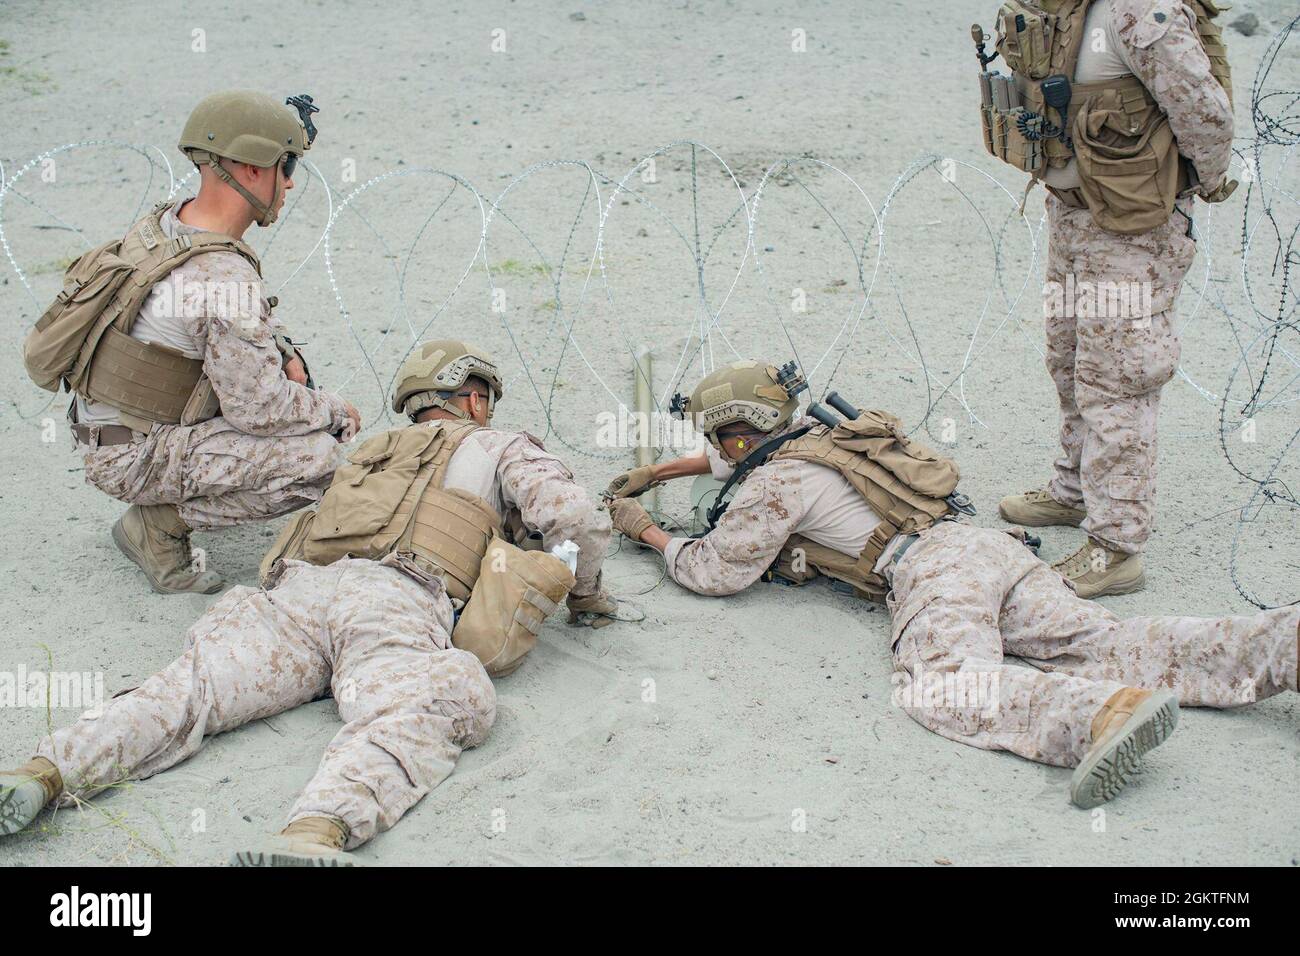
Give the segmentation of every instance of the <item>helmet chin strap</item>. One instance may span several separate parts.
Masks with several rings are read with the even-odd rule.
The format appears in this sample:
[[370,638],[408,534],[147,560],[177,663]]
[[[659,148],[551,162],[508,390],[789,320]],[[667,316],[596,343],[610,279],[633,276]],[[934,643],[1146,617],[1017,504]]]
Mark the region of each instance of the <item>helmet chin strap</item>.
[[[261,227],[266,227],[274,223],[277,217],[276,209],[280,195],[280,181],[276,173],[272,201],[269,206],[260,200],[234,178],[232,174],[220,163],[220,157],[212,153],[206,153],[206,162],[219,178],[241,195],[257,214],[254,221]],[[271,170],[276,171],[277,167],[273,166]]]

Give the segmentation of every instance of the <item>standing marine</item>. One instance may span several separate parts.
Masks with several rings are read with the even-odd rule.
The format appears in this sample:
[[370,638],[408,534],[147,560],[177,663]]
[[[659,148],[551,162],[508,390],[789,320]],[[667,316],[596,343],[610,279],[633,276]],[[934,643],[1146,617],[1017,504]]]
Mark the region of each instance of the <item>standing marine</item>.
[[[1127,593],[1145,586],[1143,555],[1154,522],[1157,463],[1157,420],[1161,390],[1177,370],[1180,347],[1173,304],[1195,253],[1194,199],[1218,202],[1228,198],[1237,183],[1227,180],[1233,136],[1230,75],[1214,2],[1206,0],[1009,0],[998,9],[996,53],[985,54],[983,29],[972,27],[981,66],[982,122],[986,149],[1047,187],[1048,248],[1045,293],[1047,364],[1060,400],[1060,452],[1051,481],[1044,487],[1002,499],[1002,517],[1020,526],[1079,525],[1087,537],[1078,551],[1055,565],[1083,597]],[[1011,76],[988,68],[999,53]]]
[[251,225],[270,226],[281,210],[298,164],[316,136],[311,98],[303,94],[281,103],[260,92],[234,91],[209,95],[196,106],[182,132],[179,148],[198,168],[200,183],[196,197],[161,203],[124,235],[82,254],[67,270],[64,289],[29,333],[24,349],[27,372],[41,388],[74,392],[69,412],[72,434],[83,453],[86,482],[130,506],[113,527],[112,539],[159,593],[214,592],[224,586],[220,576],[191,554],[189,533],[270,519],[318,501],[335,470],[338,440],[350,439],[361,426],[357,410],[341,397],[313,387],[303,358],[271,311],[277,301],[265,295],[259,259],[242,238]]
[[485,351],[448,339],[419,346],[400,370],[392,407],[413,423],[372,437],[349,456],[315,510],[302,512],[288,524],[263,562],[263,588],[233,587],[188,631],[183,654],[140,686],[109,701],[98,715],[88,716],[40,741],[31,762],[0,775],[0,835],[19,832],[52,800],[67,805],[123,781],[149,777],[195,754],[207,737],[332,694],[344,725],[329,745],[315,775],[298,798],[279,837],[233,854],[236,865],[351,865],[347,852],[387,829],[451,772],[462,749],[484,742],[496,716],[492,676],[511,673],[533,646],[545,619],[564,599],[580,624],[608,620],[618,606],[601,587],[601,568],[610,534],[610,519],[575,482],[567,468],[529,435],[490,428],[490,417],[503,390],[497,368]]
[[[706,375],[687,400],[674,402],[709,440],[704,454],[639,468],[615,478],[608,490],[615,529],[662,552],[672,580],[697,594],[731,595],[766,577],[801,583],[821,575],[837,580],[860,595],[885,602],[890,611],[896,702],[925,727],[954,741],[1074,769],[1070,798],[1079,806],[1092,807],[1118,794],[1148,751],[1172,733],[1182,704],[1230,709],[1297,688],[1300,605],[1235,618],[1119,617],[1077,593],[1063,574],[1039,560],[1026,533],[977,528],[958,520],[970,505],[957,491],[957,464],[906,437],[899,420],[885,411],[858,411],[832,395],[826,399],[846,418],[842,421],[815,403],[804,418],[795,418],[801,381],[791,369],[744,361]],[[710,510],[711,530],[697,537],[675,537],[658,527],[634,497],[667,478],[710,473],[731,482],[734,497]],[[1007,665],[1005,655],[1019,656],[1033,667]]]

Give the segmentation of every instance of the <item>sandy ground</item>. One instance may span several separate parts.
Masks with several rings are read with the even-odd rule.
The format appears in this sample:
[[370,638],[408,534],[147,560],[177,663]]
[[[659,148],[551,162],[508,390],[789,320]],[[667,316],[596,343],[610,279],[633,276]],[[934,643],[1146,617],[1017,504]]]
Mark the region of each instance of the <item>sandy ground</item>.
[[[317,378],[358,403],[371,426],[384,426],[381,396],[413,336],[458,333],[493,346],[511,377],[501,420],[544,435],[593,491],[632,459],[598,443],[598,418],[631,398],[631,347],[652,345],[658,396],[701,374],[689,336],[703,309],[720,312],[711,355],[798,356],[854,401],[927,422],[928,439],[959,459],[981,523],[996,524],[996,498],[1046,478],[1054,444],[1055,400],[1045,369],[1031,240],[1041,218],[1041,193],[1030,198],[1026,223],[1013,214],[1024,181],[981,152],[969,23],[992,25],[992,2],[754,3],[394,3],[377,10],[339,3],[91,5],[0,0],[0,159],[9,178],[44,151],[90,139],[156,145],[154,179],[142,153],[115,147],[80,147],[30,167],[0,207],[0,226],[32,293],[7,261],[0,262],[3,325],[0,510],[8,545],[0,555],[1,667],[101,673],[108,693],[132,686],[171,659],[210,598],[154,596],[112,545],[107,530],[122,506],[84,485],[61,412],[22,376],[18,344],[82,243],[122,232],[142,203],[166,197],[176,135],[190,107],[206,92],[234,85],[317,96],[321,136],[310,155],[329,187],[301,176],[282,229],[253,236],[286,320],[308,342]],[[887,615],[823,587],[758,586],[728,601],[700,598],[664,582],[653,554],[620,552],[606,564],[610,585],[646,608],[646,621],[592,632],[552,622],[528,665],[499,684],[499,716],[491,737],[393,830],[357,852],[374,863],[1297,864],[1300,702],[1289,694],[1236,713],[1192,711],[1124,796],[1096,815],[1067,804],[1068,772],[956,745],[924,731],[891,703]],[[1218,443],[1219,404],[1240,347],[1259,331],[1242,287],[1242,193],[1211,215],[1201,206],[1202,252],[1184,293],[1185,374],[1165,390],[1158,530],[1145,593],[1107,601],[1118,614],[1249,612],[1229,573],[1238,514],[1255,487],[1231,470]],[[216,738],[193,760],[0,844],[2,864],[215,863],[249,840],[276,829],[339,723],[328,699]],[[1236,550],[1239,581],[1272,604],[1298,599],[1295,511],[1274,506],[1245,526]],[[1274,357],[1273,405],[1256,416],[1257,441],[1229,440],[1244,471],[1267,469],[1296,429],[1293,351]],[[1240,3],[1263,21],[1252,38],[1229,32],[1240,133],[1250,134],[1249,83],[1273,33],[1297,12],[1289,2]],[[13,707],[0,716],[0,766],[23,761],[46,726],[72,722],[78,708]],[[273,526],[195,538],[232,582],[250,583]],[[1277,312],[1272,246],[1261,231],[1244,269],[1261,313]],[[1300,89],[1300,53],[1289,43],[1274,69],[1273,87]],[[741,191],[752,198],[770,167],[788,158],[761,192],[749,258]],[[479,258],[480,200],[447,173],[501,203]],[[385,173],[338,214],[326,250],[316,242],[344,195]],[[1046,533],[1047,558],[1073,550],[1073,534]],[[663,144],[688,141],[657,156],[652,176],[633,164]],[[882,266],[872,217],[888,205]],[[684,515],[687,491],[675,488],[663,508]],[[1295,451],[1276,474],[1295,486]],[[1265,176],[1281,168],[1278,148],[1266,153]],[[493,312],[490,288],[505,289],[504,312]]]

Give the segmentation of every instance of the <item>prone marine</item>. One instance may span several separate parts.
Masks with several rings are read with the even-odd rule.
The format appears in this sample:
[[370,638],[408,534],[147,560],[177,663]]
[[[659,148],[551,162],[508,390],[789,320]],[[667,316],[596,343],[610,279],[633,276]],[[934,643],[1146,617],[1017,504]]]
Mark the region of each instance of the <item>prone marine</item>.
[[617,615],[619,605],[600,584],[611,520],[572,479],[572,473],[532,436],[489,427],[502,386],[496,365],[483,350],[460,341],[439,339],[416,348],[399,372],[392,408],[413,422],[365,441],[339,470],[317,508],[290,521],[262,563],[263,587],[234,586],[188,630],[183,655],[139,686],[39,742],[33,760],[0,776],[0,835],[22,831],[51,801],[66,805],[123,781],[151,777],[196,753],[208,737],[332,694],[344,723],[296,803],[280,836],[232,855],[235,866],[352,865],[347,853],[388,828],[452,771],[461,750],[484,742],[495,719],[495,691],[490,677],[513,672],[533,646],[546,616],[566,601],[574,623],[597,625]]
[[[1300,606],[1216,619],[1175,616],[1122,618],[1078,595],[1066,577],[1036,557],[1036,541],[1024,532],[977,528],[962,520],[973,511],[958,490],[957,464],[907,437],[900,420],[884,411],[859,411],[835,395],[827,397],[845,419],[814,402],[807,417],[794,416],[805,384],[792,363],[782,368],[753,361],[734,363],[707,376],[673,404],[709,440],[703,454],[634,469],[615,478],[607,490],[615,530],[662,552],[672,580],[699,594],[725,597],[768,577],[799,584],[825,575],[890,609],[891,649],[903,708],[924,727],[957,742],[1073,769],[1069,796],[1078,807],[1092,807],[1116,796],[1139,766],[1144,754],[1167,739],[1178,721],[1180,704],[1231,709],[1297,688]],[[709,474],[729,480],[736,493],[710,509],[711,529],[696,537],[673,536],[659,527],[635,497],[669,478]],[[1032,667],[1008,666],[1005,655],[1023,657]]]

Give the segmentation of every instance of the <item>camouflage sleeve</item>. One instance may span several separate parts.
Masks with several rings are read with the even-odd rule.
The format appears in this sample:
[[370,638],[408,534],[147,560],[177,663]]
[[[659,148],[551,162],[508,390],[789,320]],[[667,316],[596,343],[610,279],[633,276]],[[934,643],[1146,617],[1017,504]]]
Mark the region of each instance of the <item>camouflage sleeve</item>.
[[544,547],[548,550],[568,539],[579,546],[576,580],[572,595],[587,596],[599,590],[601,567],[606,555],[612,526],[608,513],[597,507],[584,489],[573,481],[573,475],[558,458],[546,451],[528,435],[521,434],[506,447],[499,460],[498,475],[505,505],[518,508],[525,528],[542,534]]
[[722,596],[739,592],[760,578],[771,564],[805,515],[798,461],[781,461],[760,466],[742,482],[733,500],[713,531],[699,539],[673,538],[665,549],[668,574],[681,586],[703,595]]
[[[338,431],[349,418],[342,398],[320,390],[312,390],[289,380],[282,371],[282,358],[274,338],[276,327],[269,320],[269,305],[261,297],[259,315],[249,315],[245,309],[223,307],[221,299],[203,310],[204,369],[220,402],[222,416],[241,431],[254,435],[299,435],[317,431]],[[204,264],[215,273],[222,272],[230,282],[257,282],[256,274],[241,257],[227,253],[209,253],[203,258],[216,261]]]
[[1194,14],[1182,0],[1112,0],[1114,26],[1125,46],[1123,57],[1167,115],[1181,154],[1192,162],[1205,192],[1212,192],[1225,179],[1232,156],[1233,115],[1226,91],[1212,75],[1210,63],[1200,41]]

